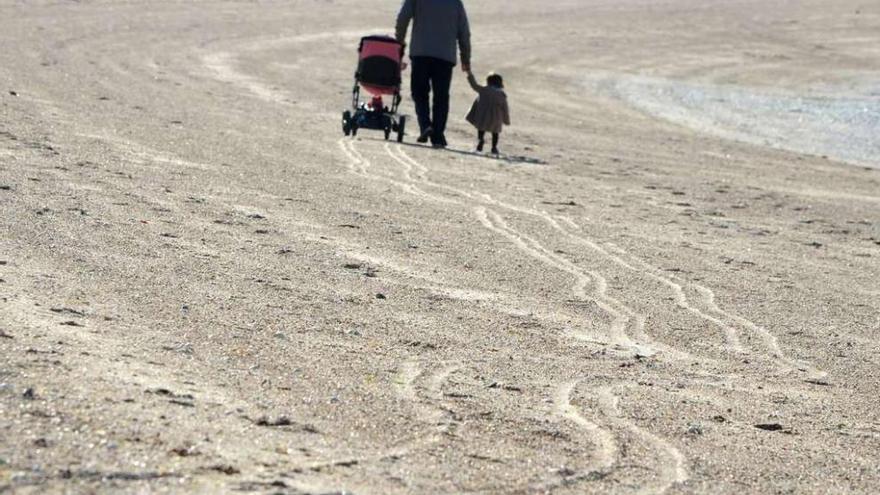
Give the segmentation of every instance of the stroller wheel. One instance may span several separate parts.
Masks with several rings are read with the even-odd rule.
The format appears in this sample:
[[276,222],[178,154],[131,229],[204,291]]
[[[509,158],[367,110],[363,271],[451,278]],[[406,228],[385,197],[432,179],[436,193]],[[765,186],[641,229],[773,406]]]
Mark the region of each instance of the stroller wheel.
[[353,138],[354,137],[356,136],[358,131],[358,127],[356,123],[352,122],[350,125],[350,134]]
[[389,140],[391,132],[391,128],[389,127],[385,127],[384,130],[384,134],[385,140]]
[[344,111],[342,115],[342,129],[345,136],[349,136],[352,132],[351,111]]
[[397,142],[399,143],[403,142],[405,132],[406,116],[401,116],[398,123],[397,128]]

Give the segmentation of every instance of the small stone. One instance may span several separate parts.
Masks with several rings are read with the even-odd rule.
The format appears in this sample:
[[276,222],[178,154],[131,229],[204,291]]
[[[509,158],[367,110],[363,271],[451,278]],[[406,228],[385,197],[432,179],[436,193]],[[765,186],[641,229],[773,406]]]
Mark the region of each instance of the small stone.
[[698,424],[694,423],[688,425],[687,430],[687,434],[692,435],[701,435],[705,432],[702,426]]
[[26,388],[22,395],[23,398],[27,400],[34,400],[36,397],[36,393],[34,389],[29,387],[30,388]]
[[379,299],[384,300],[388,298],[383,294],[381,293],[377,293],[375,297],[377,298],[375,299]]

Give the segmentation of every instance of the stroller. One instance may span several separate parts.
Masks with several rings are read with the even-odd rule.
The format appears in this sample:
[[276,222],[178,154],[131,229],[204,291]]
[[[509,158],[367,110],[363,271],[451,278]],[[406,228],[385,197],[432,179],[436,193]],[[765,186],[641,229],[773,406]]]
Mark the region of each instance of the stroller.
[[[396,133],[397,141],[402,143],[405,131],[406,116],[396,114],[402,98],[400,94],[402,62],[405,47],[393,38],[385,36],[368,36],[361,39],[359,49],[359,59],[352,99],[352,109],[344,111],[342,117],[342,128],[345,135],[356,136],[359,129],[383,130],[386,141],[390,138],[392,132]],[[360,95],[361,86],[373,96],[369,102],[361,102]],[[392,96],[390,109],[383,100],[383,95]]]

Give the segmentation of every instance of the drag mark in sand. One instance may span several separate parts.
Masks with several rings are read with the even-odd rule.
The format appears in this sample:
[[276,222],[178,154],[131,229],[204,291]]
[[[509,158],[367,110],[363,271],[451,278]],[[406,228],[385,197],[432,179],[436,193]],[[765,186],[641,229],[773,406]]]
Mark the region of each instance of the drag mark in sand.
[[617,460],[619,448],[613,434],[592,421],[588,420],[572,403],[571,397],[580,380],[576,380],[564,384],[557,389],[554,396],[553,409],[555,415],[574,424],[587,433],[595,444],[596,467],[593,471],[607,472],[613,467]]
[[[823,379],[827,377],[827,373],[809,364],[793,360],[785,355],[778,343],[778,339],[768,330],[743,317],[728,312],[720,308],[715,301],[716,297],[714,291],[707,287],[693,282],[685,282],[686,285],[692,287],[694,291],[698,293],[707,312],[717,316],[710,316],[688,304],[683,285],[676,282],[670,278],[658,274],[659,269],[650,265],[642,260],[636,258],[613,244],[609,244],[609,248],[621,255],[625,255],[631,258],[633,262],[642,266],[646,275],[672,288],[676,295],[676,300],[679,305],[712,322],[725,329],[728,334],[736,337],[737,333],[733,326],[737,325],[757,335],[769,350],[766,354],[779,365],[786,369],[794,369],[808,373],[811,379]],[[747,352],[737,341],[739,352]]]
[[[236,68],[237,55],[228,51],[220,51],[202,55],[202,66],[210,72],[215,80],[228,83],[243,89],[264,101],[276,104],[280,104],[292,105],[289,94],[267,85],[258,78],[242,72]],[[238,52],[252,52],[299,44],[320,42],[332,39],[336,40],[349,38],[353,40],[362,36],[362,32],[346,31],[323,31],[318,32],[278,38],[274,37],[268,39],[252,41],[244,45]],[[307,105],[313,107],[316,112],[325,110],[307,102],[297,102],[297,106]],[[375,30],[381,33],[381,28]]]
[[[534,240],[512,231],[496,213],[491,213],[497,220],[495,224],[489,222],[488,213],[483,209],[477,209],[478,217],[484,226],[514,241],[516,245],[532,256],[555,268],[575,276],[577,281],[573,289],[576,296],[595,302],[600,308],[612,315],[612,335],[617,337],[616,343],[646,355],[651,355],[656,352],[643,343],[637,344],[627,335],[626,329],[630,321],[634,322],[633,335],[643,342],[651,340],[644,331],[646,317],[639,314],[607,293],[608,286],[606,278],[596,272],[582,269],[566,259],[553,253]],[[487,203],[513,211],[542,218],[569,236],[574,235],[562,230],[551,217],[544,212],[523,208],[496,200],[486,193],[476,194],[446,185],[429,181],[425,176],[429,169],[409,156],[398,144],[396,155],[387,144],[386,151],[398,162],[405,165],[406,170],[419,169],[420,182],[433,187],[440,188],[480,203]],[[687,356],[686,353],[662,345],[664,351],[674,355]],[[594,297],[588,296],[585,289],[593,281]],[[587,340],[592,341],[592,337],[580,335]],[[595,245],[592,241],[580,240]],[[502,227],[495,230],[494,225]]]
[[[722,329],[727,347],[732,351],[738,353],[744,353],[745,351],[740,342],[736,330],[719,319],[707,314],[694,306],[690,303],[681,285],[663,276],[656,273],[656,269],[639,260],[633,260],[643,266],[640,270],[618,256],[627,254],[624,250],[619,250],[618,255],[612,253],[603,248],[594,241],[575,234],[561,226],[559,222],[546,213],[542,215],[551,226],[581,244],[593,250],[621,267],[656,281],[670,288],[674,292],[675,304],[698,317],[715,325]],[[560,221],[575,229],[582,230],[575,222],[566,217],[560,217]]]
[[204,67],[208,69],[215,75],[215,79],[235,85],[246,90],[254,95],[258,98],[267,102],[274,103],[289,104],[287,96],[281,92],[267,86],[258,79],[249,75],[242,73],[235,68],[233,63],[234,57],[231,53],[225,52],[216,52],[204,56],[202,60]]
[[[516,231],[507,225],[497,213],[481,206],[474,209],[478,219],[485,228],[508,239],[524,253],[551,267],[569,274],[575,278],[575,283],[572,288],[573,295],[579,299],[593,302],[601,309],[610,315],[612,319],[609,337],[614,345],[641,354],[651,355],[655,352],[643,344],[636,343],[626,334],[626,328],[629,318],[603,297],[600,288],[593,289],[598,294],[594,297],[587,293],[586,287],[591,285],[592,279],[587,273],[569,261],[552,253],[535,240]],[[589,341],[594,341],[596,336],[586,335],[582,333],[575,333],[576,338]]]
[[385,176],[370,172],[371,162],[362,155],[355,147],[355,141],[349,139],[343,138],[339,140],[339,145],[343,152],[349,160],[348,168],[354,174],[372,180],[383,182],[397,187],[407,193],[429,200],[441,203],[456,203],[450,199],[430,194],[410,183],[404,182]]
[[674,446],[666,440],[636,425],[621,414],[619,410],[619,398],[612,391],[611,387],[606,387],[599,390],[596,398],[603,414],[613,423],[624,429],[628,430],[658,452],[658,479],[655,486],[639,490],[639,493],[654,494],[660,494],[664,493],[675,484],[685,482],[689,477],[686,466],[687,462],[683,454]]
[[412,438],[403,442],[402,449],[408,452],[440,442],[442,435],[449,433],[456,424],[455,420],[451,418],[448,411],[438,404],[443,402],[443,385],[461,366],[456,364],[445,366],[433,373],[426,372],[417,361],[408,361],[400,364],[396,382],[399,396],[412,406],[415,412],[417,420],[430,425],[430,430],[422,433],[418,433]]

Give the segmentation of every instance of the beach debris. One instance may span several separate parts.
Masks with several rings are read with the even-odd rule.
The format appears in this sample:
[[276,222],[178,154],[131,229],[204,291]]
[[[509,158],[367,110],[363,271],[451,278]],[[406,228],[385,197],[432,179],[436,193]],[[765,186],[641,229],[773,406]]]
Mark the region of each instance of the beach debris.
[[718,423],[723,423],[727,422],[727,419],[722,415],[717,415],[712,418],[713,420],[714,421]]
[[826,380],[820,379],[808,379],[804,381],[807,383],[822,386],[828,386],[832,385]]
[[815,241],[813,241],[809,243],[805,243],[806,246],[817,248],[823,247],[823,244],[819,242]]
[[507,391],[518,392],[522,393],[522,388],[516,386],[510,385],[500,382],[493,381],[487,388],[494,389],[499,389]]
[[181,457],[187,457],[198,456],[202,454],[193,446],[181,446],[183,447],[178,447],[171,450],[170,452]]
[[778,423],[763,423],[759,424],[755,424],[754,426],[759,429],[767,431],[783,431],[784,427]]
[[206,468],[206,470],[219,472],[223,474],[230,475],[234,475],[242,473],[239,469],[231,465],[223,464],[216,464],[218,465],[213,465]]
[[149,394],[160,395],[164,397],[169,397],[171,403],[186,406],[195,407],[191,402],[197,399],[191,394],[177,394],[166,388],[152,388],[145,391]]
[[388,298],[383,294],[382,293],[378,293],[375,295],[376,299],[384,300]]
[[2,329],[0,329],[0,338],[13,339],[14,337],[10,334],[6,333],[6,331]]
[[0,185],[0,190],[4,190],[7,191],[11,190],[11,186],[7,185]]
[[72,320],[68,320],[68,321],[61,322],[60,325],[65,326],[79,327],[83,327],[84,325],[78,322]]
[[343,268],[352,270],[356,270],[362,268],[363,265],[360,263],[347,263],[343,265]]
[[10,90],[8,91],[9,95],[14,96],[18,96],[19,94],[19,93],[13,90]]
[[256,420],[255,423],[258,426],[273,427],[290,426],[294,424],[294,423],[289,417],[285,416],[280,416],[274,419],[263,416]]
[[34,389],[30,387],[27,387],[22,394],[22,398],[23,398],[27,400],[34,400],[36,397],[36,393]]
[[87,316],[84,312],[76,310],[71,308],[63,307],[54,307],[49,309],[50,311],[58,314],[68,314],[80,317]]

